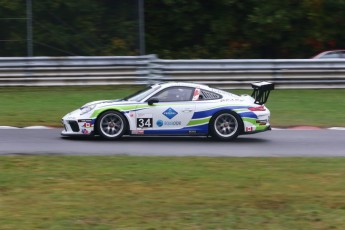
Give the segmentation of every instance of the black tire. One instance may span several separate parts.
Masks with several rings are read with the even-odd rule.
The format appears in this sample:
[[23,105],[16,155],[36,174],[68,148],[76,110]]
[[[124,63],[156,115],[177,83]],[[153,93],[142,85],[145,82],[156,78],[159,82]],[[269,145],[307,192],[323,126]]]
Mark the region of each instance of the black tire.
[[210,132],[212,136],[213,137],[219,140],[226,141],[228,141],[236,139],[241,132],[243,126],[242,121],[238,114],[235,113],[231,111],[225,111],[215,114],[214,116],[211,120],[210,125]]
[[121,138],[126,132],[128,128],[127,121],[125,117],[120,113],[116,111],[109,111],[102,113],[98,118],[96,124],[97,133],[103,138],[111,140],[115,140]]

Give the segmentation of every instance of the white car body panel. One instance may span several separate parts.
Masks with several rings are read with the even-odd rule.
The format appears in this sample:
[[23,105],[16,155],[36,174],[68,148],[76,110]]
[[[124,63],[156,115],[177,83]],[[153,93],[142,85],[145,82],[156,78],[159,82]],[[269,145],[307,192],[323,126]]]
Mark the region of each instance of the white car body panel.
[[[270,111],[263,105],[260,107],[263,111],[251,111],[250,108],[255,108],[260,105],[254,103],[255,99],[248,95],[239,96],[234,94],[202,85],[190,83],[166,83],[164,84],[154,85],[151,92],[139,100],[141,101],[107,100],[90,102],[78,109],[69,113],[62,118],[62,122],[65,128],[62,132],[62,135],[70,136],[75,135],[88,135],[95,134],[95,128],[98,116],[106,111],[113,110],[121,112],[128,120],[129,129],[127,134],[138,135],[148,134],[149,135],[208,135],[208,125],[213,115],[220,111],[226,110],[235,112],[241,117],[243,124],[241,134],[253,133],[270,129]],[[186,101],[160,102],[149,105],[147,101],[156,93],[172,87],[186,87],[193,88],[194,94],[190,100]],[[200,91],[214,93],[221,96],[220,98],[205,100],[198,100]],[[83,110],[86,113],[82,114]]]

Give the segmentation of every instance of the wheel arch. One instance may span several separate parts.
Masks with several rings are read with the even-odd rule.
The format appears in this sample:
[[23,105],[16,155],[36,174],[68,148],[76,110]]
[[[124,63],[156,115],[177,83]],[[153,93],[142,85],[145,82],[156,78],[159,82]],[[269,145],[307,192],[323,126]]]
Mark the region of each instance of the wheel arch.
[[102,114],[103,114],[110,111],[118,112],[118,113],[122,114],[125,119],[127,130],[125,130],[125,134],[129,134],[130,130],[130,126],[129,121],[127,117],[124,113],[124,112],[121,111],[117,109],[111,108],[112,109],[107,109],[98,114],[96,118],[94,123],[95,125],[94,129],[94,133],[98,135],[99,134],[98,132],[98,128],[96,126],[98,125],[98,121]]
[[211,127],[215,119],[219,114],[229,112],[235,115],[239,118],[240,134],[243,134],[244,132],[244,124],[242,118],[239,114],[234,111],[230,109],[223,109],[219,111],[218,111],[212,115],[212,116],[209,122],[208,127],[208,133],[211,134],[212,134]]

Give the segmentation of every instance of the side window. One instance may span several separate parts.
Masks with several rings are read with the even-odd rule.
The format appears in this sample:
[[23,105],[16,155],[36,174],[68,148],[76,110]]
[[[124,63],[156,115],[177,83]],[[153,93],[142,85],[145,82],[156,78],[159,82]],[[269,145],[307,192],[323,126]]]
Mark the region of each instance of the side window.
[[158,102],[167,102],[186,101],[191,101],[194,88],[186,87],[170,87],[159,92],[153,96],[152,97],[152,98],[156,98],[160,101]]
[[221,99],[222,97],[222,96],[216,93],[205,90],[201,90],[199,97],[199,100],[214,100]]
[[325,54],[322,58],[340,58],[340,52],[333,52]]
[[343,58],[345,58],[345,51],[341,51],[340,53],[340,57]]

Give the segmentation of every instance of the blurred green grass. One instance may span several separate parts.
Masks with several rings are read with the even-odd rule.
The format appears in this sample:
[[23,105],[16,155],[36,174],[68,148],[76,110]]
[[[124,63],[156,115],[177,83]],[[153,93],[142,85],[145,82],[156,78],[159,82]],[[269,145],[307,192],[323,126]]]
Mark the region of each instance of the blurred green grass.
[[37,156],[23,157],[13,156],[11,157],[1,157],[0,172],[0,228],[9,230],[26,229],[159,229],[287,229],[345,229],[345,185],[344,181],[345,171],[345,158],[246,158],[170,157],[131,157],[125,156],[107,157],[49,156]]
[[[64,115],[88,102],[96,100],[111,99],[121,98],[141,88],[142,87],[112,86],[86,86],[74,87],[68,86],[66,87],[0,87],[0,125],[22,126],[37,125],[60,126],[60,120]],[[345,126],[345,89],[329,89],[287,90],[279,90],[272,91],[267,106],[271,111],[271,122],[273,126],[277,126],[312,125],[324,127],[335,126]],[[251,90],[233,90],[232,92],[250,94]]]

